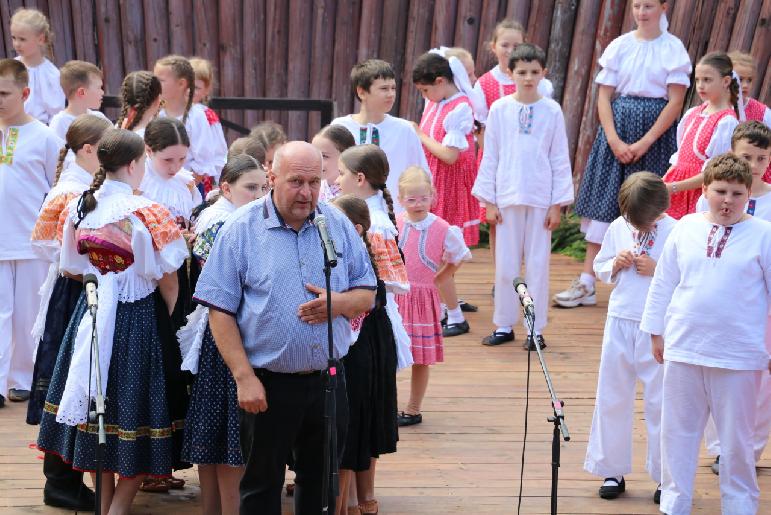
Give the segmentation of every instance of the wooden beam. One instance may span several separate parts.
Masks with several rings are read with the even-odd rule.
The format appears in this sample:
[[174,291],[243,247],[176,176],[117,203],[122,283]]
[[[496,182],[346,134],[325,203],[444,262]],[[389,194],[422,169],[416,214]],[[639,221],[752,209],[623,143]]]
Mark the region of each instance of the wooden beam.
[[[754,34],[751,48],[751,52],[755,59],[756,63],[757,73],[761,73],[769,67],[771,56],[771,0],[764,0],[759,18],[758,19]],[[755,98],[763,92],[762,98],[765,98],[764,102],[767,106],[771,100],[771,87],[767,86],[765,89],[761,89],[761,77],[757,76],[754,82],[752,94]]]
[[404,79],[401,89],[400,106],[399,111],[401,116],[410,120],[419,120],[422,112],[423,103],[422,98],[418,93],[411,80],[414,63],[417,57],[428,50],[430,42],[430,30],[434,8],[434,0],[410,0],[406,41],[404,65],[402,72]]
[[409,7],[409,0],[390,0],[384,3],[383,12],[383,26],[391,29],[381,31],[380,52],[380,58],[386,60],[391,64],[396,76],[397,95],[391,114],[398,116],[401,96],[402,86],[405,81],[409,81],[409,77],[405,76],[401,73],[404,67],[405,53],[405,43],[407,39],[407,30],[408,16],[404,16]]
[[187,56],[192,56],[194,53],[193,34],[194,36],[192,12],[193,13],[192,0],[168,0],[169,49],[169,53]]
[[440,0],[434,3],[434,13],[431,34],[431,47],[445,46],[449,47],[453,46],[454,37],[457,12],[457,0]]
[[482,13],[482,0],[459,0],[458,7],[453,46],[458,46],[464,48],[470,52],[472,56],[476,55],[477,51],[478,36],[480,27],[480,20]]
[[526,41],[534,44],[545,50],[548,48],[555,0],[532,0],[527,27],[527,32]]
[[718,51],[729,51],[730,38],[741,0],[723,0],[718,4],[714,19],[712,23],[710,36],[707,48],[707,52]]
[[761,12],[762,4],[762,0],[743,0],[741,4],[736,16],[736,21],[733,28],[730,44],[730,49],[739,49],[743,51],[748,51],[751,49],[755,28]]
[[359,29],[361,0],[352,0],[338,3],[336,11],[333,76],[332,94],[340,113],[350,113],[353,108],[353,101],[350,91],[350,71],[356,62],[358,54],[356,47],[359,40]]
[[122,81],[125,74],[123,55],[123,42],[119,3],[119,0],[96,0],[95,4],[96,26],[98,45],[98,63],[104,72],[104,85],[105,93],[109,95],[119,95]]
[[[310,70],[310,97],[315,98],[332,98],[333,60],[336,13],[336,0],[314,0],[314,20]],[[308,113],[308,131],[309,135],[315,134],[321,127],[320,113]]]
[[506,11],[506,18],[509,18],[522,24],[527,31],[532,0],[508,0],[508,3]]
[[194,55],[210,60],[216,64],[218,55],[217,43],[218,39],[218,10],[216,2],[195,0],[194,5],[193,13],[194,47]]
[[122,44],[126,73],[133,71],[147,69],[152,70],[153,63],[147,63],[146,58],[144,40],[145,36],[144,31],[143,17],[141,15],[143,6],[141,0],[123,0],[119,2],[121,15],[122,35]]
[[[241,0],[218,0],[218,31],[220,35],[218,43],[218,52],[220,95],[225,96],[233,96],[237,97],[243,95],[243,76],[244,64],[242,58],[243,39],[242,35],[243,25],[243,20],[241,16],[243,8]],[[224,118],[240,125],[244,123],[243,111],[230,110],[223,113]],[[227,133],[228,141],[232,141],[239,136],[228,129]]]
[[[257,29],[266,26],[265,19],[265,0],[252,1],[248,0],[243,2],[243,80],[243,92],[246,97],[265,97],[265,67],[266,31]],[[245,112],[244,118],[244,125],[251,128],[263,119],[264,111],[259,111],[250,110]]]
[[490,43],[492,39],[494,30],[497,24],[505,15],[505,5],[503,15],[500,15],[499,9],[501,5],[501,0],[483,0],[482,9],[479,26],[477,49],[475,56],[476,74],[480,76],[492,68],[497,65],[497,60],[490,48]]
[[[289,3],[282,0],[266,0],[266,22],[265,29],[267,36],[266,42],[265,69],[265,95],[271,97],[286,96],[288,48]],[[282,124],[285,128],[288,121],[287,113],[266,112],[264,116]]]
[[575,0],[557,0],[555,4],[548,46],[547,62],[548,76],[554,86],[554,99],[560,102],[563,95],[568,69],[569,60],[579,2]]
[[[306,2],[302,0],[289,0],[288,52],[289,58],[287,64],[287,96],[297,98],[307,98],[309,91],[309,71],[311,67],[311,50],[313,21],[305,9]],[[286,130],[289,139],[307,139],[308,115],[304,112],[289,112]]]
[[383,20],[383,0],[362,0],[361,5],[361,10],[357,62],[379,55],[380,39],[380,33],[388,28],[382,24]]
[[159,59],[169,54],[171,29],[170,28],[169,8],[166,0],[144,0],[144,7],[143,11],[146,37],[145,42],[146,61],[150,67]]

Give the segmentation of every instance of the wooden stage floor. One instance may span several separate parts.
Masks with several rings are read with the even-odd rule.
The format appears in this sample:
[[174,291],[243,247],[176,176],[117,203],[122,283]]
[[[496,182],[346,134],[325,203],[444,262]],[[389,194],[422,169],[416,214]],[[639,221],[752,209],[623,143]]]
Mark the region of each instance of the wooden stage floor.
[[[383,514],[454,513],[516,513],[524,422],[526,354],[520,347],[524,330],[517,328],[517,342],[496,348],[481,347],[480,339],[492,330],[491,288],[493,275],[489,251],[475,250],[473,263],[466,264],[457,278],[460,295],[481,309],[468,317],[473,331],[469,335],[445,340],[445,363],[433,368],[421,425],[402,429],[398,453],[384,457],[378,467],[377,494]],[[600,286],[598,307],[569,310],[550,309],[550,323],[545,333],[548,344],[546,358],[557,392],[566,401],[566,416],[573,440],[562,444],[559,495],[559,513],[648,514],[659,513],[651,498],[655,487],[644,472],[645,437],[641,401],[635,403],[634,448],[634,472],[627,477],[627,493],[615,501],[600,500],[596,494],[601,481],[582,470],[593,408],[602,331],[610,289]],[[39,452],[28,447],[35,440],[38,429],[24,424],[25,405],[9,403],[0,412],[0,514],[68,513],[42,505],[43,475]],[[533,354],[529,420],[522,513],[549,513],[551,426],[545,419],[551,412],[545,382],[535,355]],[[132,514],[199,514],[197,476],[190,470],[179,475],[187,479],[189,487],[171,494],[138,494]],[[718,478],[709,471],[710,459],[703,454],[697,474],[694,513],[715,514],[720,512]],[[580,265],[572,259],[555,255],[552,260],[551,293],[564,288],[579,273]],[[771,506],[771,451],[767,450],[757,472],[762,492],[761,505]],[[409,372],[399,373],[400,408],[404,407],[408,394]],[[285,499],[284,513],[292,513],[290,500]]]

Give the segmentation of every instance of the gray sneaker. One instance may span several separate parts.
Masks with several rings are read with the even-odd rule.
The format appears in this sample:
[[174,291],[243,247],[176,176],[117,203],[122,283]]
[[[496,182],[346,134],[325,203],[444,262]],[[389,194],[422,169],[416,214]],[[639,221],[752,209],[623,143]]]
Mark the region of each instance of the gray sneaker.
[[596,294],[594,290],[591,290],[584,284],[580,280],[576,279],[567,290],[554,295],[553,300],[556,305],[566,308],[571,308],[579,306],[591,306],[596,305]]

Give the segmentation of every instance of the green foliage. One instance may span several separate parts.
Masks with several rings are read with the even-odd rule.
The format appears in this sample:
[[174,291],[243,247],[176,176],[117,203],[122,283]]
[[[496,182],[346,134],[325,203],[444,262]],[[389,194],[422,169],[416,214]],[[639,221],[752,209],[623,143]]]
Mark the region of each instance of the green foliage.
[[552,232],[552,252],[555,252],[572,257],[583,262],[586,250],[586,244],[583,233],[580,230],[580,220],[575,214],[571,213],[567,216],[563,217],[561,224],[556,230]]

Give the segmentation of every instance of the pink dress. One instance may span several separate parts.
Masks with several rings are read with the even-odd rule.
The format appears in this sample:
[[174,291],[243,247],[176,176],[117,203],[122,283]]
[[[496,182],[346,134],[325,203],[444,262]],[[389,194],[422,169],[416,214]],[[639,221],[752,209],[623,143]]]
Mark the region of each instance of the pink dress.
[[437,200],[431,211],[451,224],[462,228],[466,244],[470,246],[476,245],[479,240],[479,203],[471,194],[477,171],[473,135],[473,112],[471,104],[467,96],[460,93],[438,103],[427,101],[420,124],[422,131],[444,145],[460,149],[460,155],[454,164],[448,165],[424,148],[425,154],[433,177]]
[[397,301],[406,331],[410,338],[414,364],[429,365],[443,361],[443,343],[441,321],[441,303],[438,290],[434,283],[434,277],[443,260],[445,238],[450,227],[449,223],[437,217],[423,230],[406,220],[403,214],[396,219],[400,236],[399,245],[404,255],[410,287],[409,293],[397,296]]
[[[706,102],[690,110],[681,123],[684,130],[678,145],[677,158],[673,168],[662,178],[666,183],[681,181],[692,177],[700,173],[705,162],[712,156],[708,150],[720,121],[726,117],[736,117],[733,109],[727,109],[707,115],[702,114],[708,105]],[[675,192],[671,197],[670,208],[666,211],[669,215],[678,220],[687,214],[695,212],[696,204],[701,194],[701,188]],[[727,142],[730,149],[730,134]],[[715,155],[723,152],[717,151]]]

